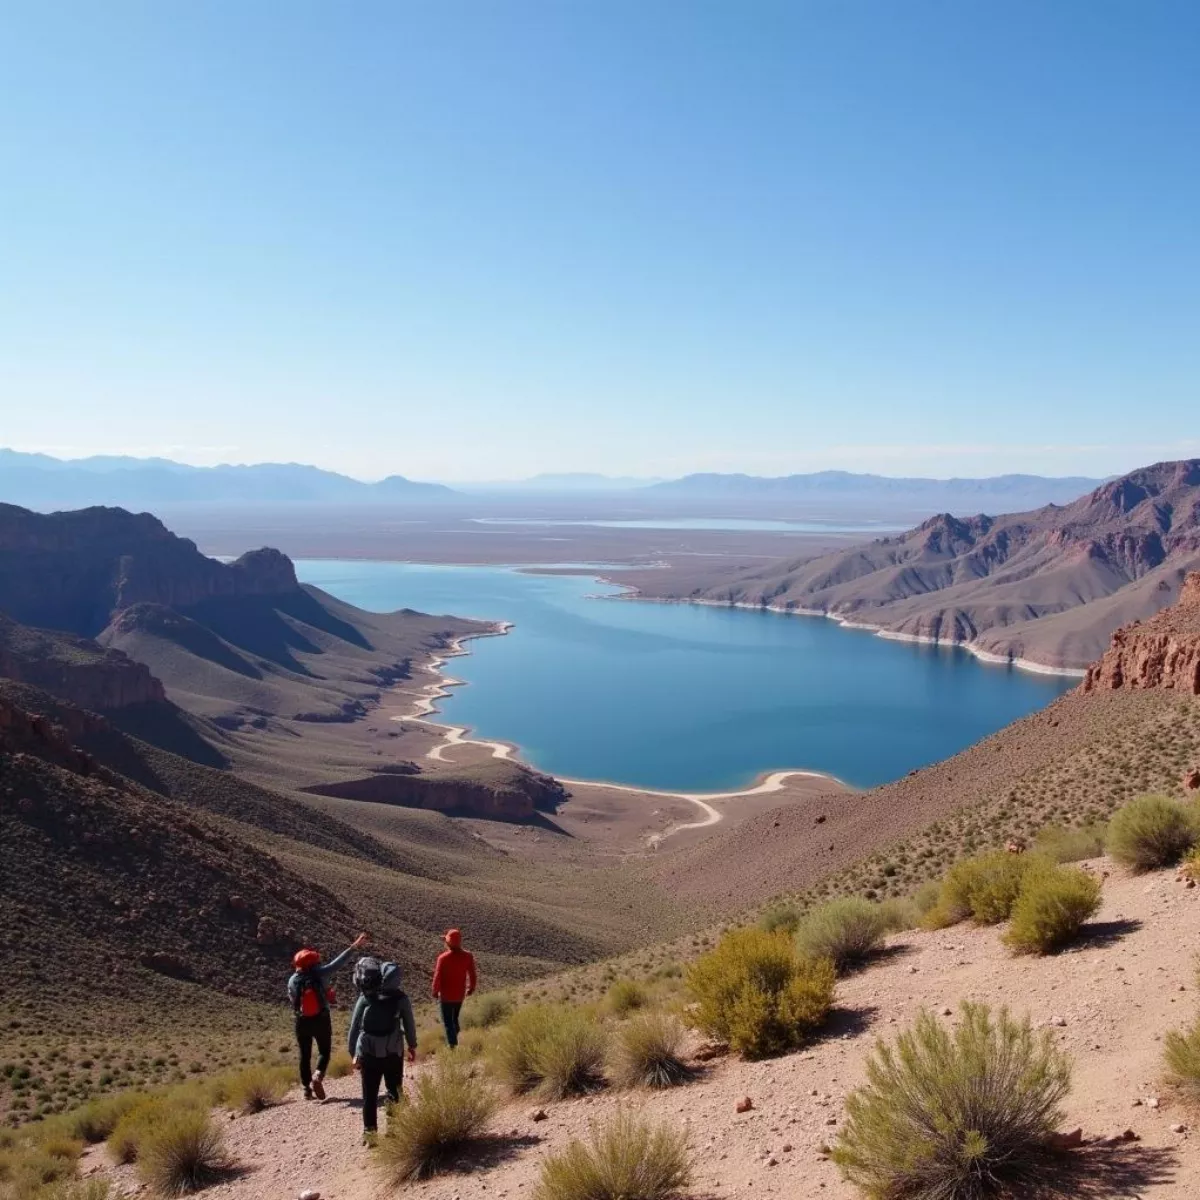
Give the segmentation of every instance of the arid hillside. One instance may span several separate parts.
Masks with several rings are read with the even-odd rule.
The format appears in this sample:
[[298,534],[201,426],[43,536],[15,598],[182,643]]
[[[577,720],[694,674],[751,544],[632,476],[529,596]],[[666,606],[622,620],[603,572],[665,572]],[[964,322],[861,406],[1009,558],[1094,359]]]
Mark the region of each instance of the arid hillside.
[[1114,629],[1133,620],[1148,618],[1175,599],[1185,572],[1200,565],[1200,459],[1154,465],[1105,484],[1071,504],[1000,516],[935,516],[908,533],[806,560],[757,568],[729,579],[690,580],[686,591],[673,588],[670,575],[638,579],[644,590],[662,597],[769,606],[783,610],[824,613],[900,635],[963,643],[985,652],[1053,666],[1083,669],[1102,654]]

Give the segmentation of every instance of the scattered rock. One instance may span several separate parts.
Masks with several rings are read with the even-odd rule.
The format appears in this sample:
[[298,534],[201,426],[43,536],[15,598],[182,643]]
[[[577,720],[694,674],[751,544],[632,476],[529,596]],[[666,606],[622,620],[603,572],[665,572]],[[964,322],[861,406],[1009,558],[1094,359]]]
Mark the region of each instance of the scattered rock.
[[298,1200],[320,1200],[321,1194],[318,1190],[312,1189],[308,1189],[299,1193]]
[[825,1124],[828,1126],[835,1126],[838,1122],[838,1118],[835,1116],[831,1116],[826,1118]]
[[1079,1148],[1083,1143],[1083,1128],[1077,1128],[1066,1133],[1056,1132],[1051,1134],[1048,1143],[1050,1149],[1062,1151]]
[[818,825],[825,823],[827,819],[826,815],[822,814],[816,817],[814,823]]
[[548,1119],[548,1115],[544,1109],[538,1109],[531,1114],[531,1120],[536,1123],[544,1121]]
[[1054,1027],[1066,1027],[1067,1023],[1066,1018],[1059,1016],[1053,1016],[1048,1020],[1047,1025]]
[[953,1010],[950,1006],[945,1006],[941,1011],[941,1015],[946,1016],[953,1016]]
[[752,1111],[754,1107],[753,1101],[750,1097],[746,1096],[738,1100],[735,1106],[735,1111],[740,1114]]
[[1146,1100],[1146,1106],[1152,1109],[1158,1109],[1160,1106],[1160,1101],[1158,1097],[1151,1097]]
[[1182,1134],[1187,1132],[1187,1126],[1182,1123],[1172,1124],[1170,1128],[1171,1133]]

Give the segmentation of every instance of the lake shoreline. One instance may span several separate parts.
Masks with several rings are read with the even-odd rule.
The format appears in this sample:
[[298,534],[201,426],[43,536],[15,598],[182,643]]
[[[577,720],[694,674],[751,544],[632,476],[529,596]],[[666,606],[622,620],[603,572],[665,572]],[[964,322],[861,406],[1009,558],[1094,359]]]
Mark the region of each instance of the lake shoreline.
[[466,644],[478,638],[506,636],[514,626],[515,622],[492,622],[493,628],[451,639],[448,647],[417,668],[434,675],[436,680],[425,687],[408,712],[393,715],[389,719],[397,722],[412,721],[428,726],[440,732],[443,738],[424,755],[428,761],[447,762],[445,751],[459,745],[477,746],[489,750],[493,758],[517,763],[541,774],[550,775],[564,785],[612,790],[646,797],[687,801],[698,807],[703,815],[700,821],[679,823],[650,840],[656,845],[672,834],[714,826],[725,818],[710,802],[737,799],[782,791],[790,777],[827,780],[832,788],[852,793],[860,790],[829,773],[803,768],[775,768],[758,771],[748,786],[734,790],[693,792],[672,791],[607,780],[567,778],[544,771],[523,759],[518,745],[507,741],[471,737],[471,727],[454,725],[433,718],[441,713],[438,702],[450,696],[452,688],[469,686],[469,681],[450,676],[444,668],[449,660],[471,654]]
[[1009,666],[1037,675],[1083,679],[1087,673],[1087,668],[1058,667],[1024,658],[999,654],[985,650],[972,642],[952,641],[890,630],[885,627],[855,620],[837,613],[819,609],[789,608],[767,604],[699,599],[648,596],[635,586],[614,579],[599,577],[600,581],[624,589],[620,594],[600,599],[629,600],[666,604],[681,604],[768,612],[783,616],[821,617],[833,621],[842,628],[873,633],[882,639],[943,648],[957,648],[965,651],[986,665]]

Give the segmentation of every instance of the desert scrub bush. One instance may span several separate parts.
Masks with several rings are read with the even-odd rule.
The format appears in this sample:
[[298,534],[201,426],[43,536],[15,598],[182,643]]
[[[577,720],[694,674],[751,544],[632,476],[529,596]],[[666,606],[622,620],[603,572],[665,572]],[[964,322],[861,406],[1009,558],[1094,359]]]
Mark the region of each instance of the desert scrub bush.
[[880,948],[889,926],[889,916],[879,904],[855,896],[830,900],[812,910],[802,919],[795,936],[797,948],[807,958],[829,958],[840,972],[861,964]]
[[606,997],[607,1005],[615,1016],[623,1017],[646,1006],[649,1000],[648,992],[643,985],[633,979],[619,979],[609,987]]
[[807,959],[799,954],[789,936],[752,927],[727,932],[714,949],[693,962],[688,974],[688,987],[696,1002],[695,1022],[702,1031],[723,1041],[745,1057],[760,1057],[798,1047],[824,1020],[832,1004],[837,973],[831,959]]
[[503,993],[487,993],[474,998],[469,1006],[465,1007],[462,1016],[461,1025],[463,1029],[483,1028],[490,1029],[503,1022],[510,1014],[513,1006],[510,997]]
[[1060,864],[1070,863],[1098,857],[1104,853],[1107,827],[1098,823],[1077,827],[1047,826],[1038,832],[1033,843],[1034,852]]
[[685,1032],[678,1018],[668,1013],[648,1012],[639,1015],[620,1028],[615,1035],[612,1069],[613,1079],[619,1086],[661,1088],[675,1086],[688,1081],[694,1074],[683,1060],[682,1053]]
[[436,1069],[423,1072],[417,1078],[408,1103],[389,1107],[385,1134],[376,1145],[379,1164],[394,1186],[415,1181],[434,1175],[470,1142],[484,1134],[497,1109],[497,1098],[490,1085],[474,1077],[467,1065],[450,1058],[438,1061]]
[[1101,902],[1101,882],[1083,870],[1073,867],[1047,866],[1027,873],[1011,915],[1010,927],[1004,937],[1006,944],[1019,953],[1047,954],[1060,949],[1075,939],[1084,923],[1099,910]]
[[533,1200],[667,1200],[688,1186],[692,1173],[685,1132],[662,1125],[652,1125],[635,1113],[622,1109],[604,1123],[593,1127],[587,1140],[575,1139],[545,1159]]
[[765,932],[772,933],[782,932],[792,936],[799,927],[802,918],[799,910],[791,905],[780,905],[768,909],[759,919],[759,925]]
[[1116,861],[1136,872],[1147,871],[1176,864],[1200,839],[1195,816],[1186,806],[1164,796],[1146,795],[1137,798],[1120,808],[1114,815],[1108,828],[1107,849]]
[[1184,858],[1182,864],[1182,870],[1185,877],[1200,884],[1200,845],[1192,848]]
[[220,1102],[244,1114],[258,1113],[279,1102],[288,1091],[292,1078],[292,1068],[282,1066],[254,1065],[232,1074],[223,1083]]
[[148,1099],[147,1093],[135,1092],[126,1092],[92,1100],[64,1116],[64,1123],[72,1135],[90,1144],[106,1141],[123,1115],[132,1108]]
[[969,918],[979,924],[995,924],[1008,919],[1026,873],[1042,860],[1035,856],[998,851],[964,860],[954,865],[944,878],[937,903],[926,915],[924,923],[929,928],[943,928]]
[[533,1005],[517,1010],[498,1034],[491,1056],[494,1069],[512,1091],[522,1093],[536,1089],[553,1098],[593,1090],[602,1084],[607,1042],[606,1030],[582,1010],[565,1004],[553,1005]]
[[141,1142],[138,1152],[138,1171],[154,1192],[169,1197],[184,1195],[215,1183],[229,1166],[220,1129],[215,1125],[207,1112],[183,1106],[166,1110]]
[[139,1160],[145,1144],[151,1134],[175,1112],[198,1112],[206,1116],[210,1102],[208,1087],[189,1087],[177,1089],[171,1093],[141,1094],[136,1102],[123,1112],[106,1140],[110,1156],[118,1163],[131,1163]]
[[844,1176],[874,1200],[981,1200],[1000,1195],[1026,1195],[1038,1181],[1049,1138],[1063,1117],[1059,1105],[1069,1089],[1070,1062],[1054,1046],[1048,1030],[1035,1036],[1028,1021],[1016,1021],[1003,1009],[994,1017],[986,1006],[967,1003],[960,1010],[960,1024],[951,1032],[926,1011],[891,1047],[880,1041],[867,1063],[867,1082],[847,1097],[846,1116],[833,1156]]

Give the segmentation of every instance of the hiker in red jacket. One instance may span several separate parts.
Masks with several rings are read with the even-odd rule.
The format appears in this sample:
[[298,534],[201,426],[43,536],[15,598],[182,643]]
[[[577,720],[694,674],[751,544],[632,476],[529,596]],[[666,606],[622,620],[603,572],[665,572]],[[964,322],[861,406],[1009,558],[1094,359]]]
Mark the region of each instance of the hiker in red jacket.
[[462,935],[459,929],[451,929],[443,936],[447,949],[437,958],[432,985],[432,994],[439,1002],[448,1044],[451,1048],[456,1047],[458,1041],[460,1014],[464,999],[475,991],[477,983],[477,973],[473,955],[462,948]]

